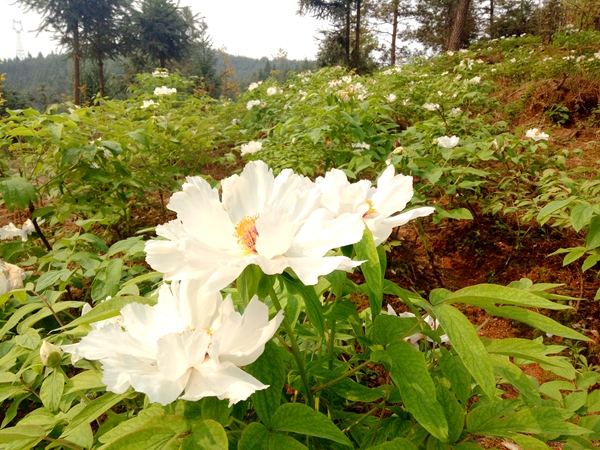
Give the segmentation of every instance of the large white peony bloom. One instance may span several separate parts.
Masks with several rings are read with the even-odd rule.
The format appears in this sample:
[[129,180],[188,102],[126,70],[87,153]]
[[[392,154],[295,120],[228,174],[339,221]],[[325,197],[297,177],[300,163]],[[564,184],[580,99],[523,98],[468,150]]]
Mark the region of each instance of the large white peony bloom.
[[335,214],[320,205],[320,195],[313,182],[286,169],[276,177],[263,161],[254,161],[247,164],[242,173],[222,180],[222,196],[200,177],[189,177],[182,190],[171,197],[168,208],[177,213],[177,219],[157,227],[156,232],[166,240],[151,240],[146,243],[147,262],[156,270],[162,272],[166,280],[195,279],[204,281],[208,290],[222,289],[235,280],[248,265],[257,264],[266,275],[279,274],[290,267],[305,285],[315,285],[319,277],[338,269],[347,270],[360,264],[342,256],[325,256],[330,250],[357,242],[361,239],[364,225],[359,214]]
[[194,401],[210,395],[229,400],[230,405],[246,399],[254,392],[269,387],[239,368],[253,362],[263,353],[266,342],[271,339],[283,319],[282,310],[270,321],[267,306],[255,297],[251,300],[243,314],[236,312],[230,297],[222,300],[220,293],[206,293],[198,281],[183,281],[161,286],[156,306],[132,303],[125,306],[117,320],[111,319],[95,323],[89,334],[76,344],[65,345],[61,348],[75,359],[99,360],[103,369],[103,381],[110,392],[123,393],[130,387],[147,395],[151,401],[167,405],[179,398]]
[[23,288],[23,280],[25,277],[25,272],[19,267],[15,265],[11,264],[5,262],[0,260],[0,295],[4,294],[15,289]]
[[403,212],[413,195],[412,176],[395,175],[395,168],[390,164],[377,180],[377,187],[372,187],[370,181],[363,180],[350,184],[344,172],[338,169],[333,169],[326,173],[324,177],[317,178],[316,184],[321,192],[323,205],[335,214],[358,213],[372,233],[376,246],[382,243],[388,238],[395,227],[403,225],[413,219],[429,215],[435,210],[430,207],[422,207]]

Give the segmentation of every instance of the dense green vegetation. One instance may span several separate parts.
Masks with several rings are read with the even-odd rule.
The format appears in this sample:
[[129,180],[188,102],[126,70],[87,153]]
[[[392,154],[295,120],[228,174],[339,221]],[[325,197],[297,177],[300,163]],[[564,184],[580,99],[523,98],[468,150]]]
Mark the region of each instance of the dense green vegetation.
[[[360,76],[340,67],[297,73],[283,81],[273,78],[252,84],[235,100],[214,100],[192,80],[174,72],[157,71],[136,76],[123,99],[96,99],[88,106],[54,105],[44,112],[33,109],[9,110],[0,121],[0,187],[2,216],[24,224],[24,230],[0,229],[10,239],[0,240],[0,260],[22,268],[1,267],[0,300],[0,397],[2,401],[1,445],[7,449],[36,448],[328,448],[473,449],[513,442],[525,449],[548,449],[551,441],[572,449],[592,449],[600,439],[600,401],[593,329],[574,330],[549,315],[592,300],[556,294],[557,284],[523,278],[506,285],[480,284],[453,291],[442,285],[417,293],[393,281],[393,240],[377,246],[367,228],[362,239],[329,245],[334,255],[364,262],[351,273],[333,269],[313,285],[291,270],[268,275],[252,264],[222,290],[242,312],[256,293],[275,320],[285,311],[281,327],[259,358],[243,368],[269,387],[231,405],[213,394],[196,401],[155,402],[148,385],[107,393],[106,362],[102,357],[76,360],[56,347],[76,343],[134,304],[155,305],[164,274],[152,271],[147,242],[172,242],[165,227],[154,227],[171,219],[211,221],[207,202],[187,216],[170,196],[193,174],[224,191],[241,177],[219,183],[252,160],[263,160],[284,178],[290,169],[313,179],[340,168],[351,181],[377,179],[387,166],[414,178],[414,195],[408,208],[432,206],[436,212],[413,223],[426,247],[425,223],[431,233],[454,221],[495,220],[519,237],[532,228],[572,236],[577,245],[553,248],[569,264],[581,266],[582,278],[596,289],[600,248],[600,180],[597,169],[600,122],[600,33],[556,33],[548,45],[531,35],[476,42],[471,48]],[[466,314],[472,306],[487,315],[524,324],[528,334],[499,339],[480,336]],[[235,226],[240,245],[254,253],[258,244],[245,218]],[[550,376],[537,379],[524,369],[531,363]],[[180,244],[179,252],[195,249],[197,235]],[[210,225],[200,225],[188,233],[212,233]],[[376,197],[360,215],[368,219]],[[261,183],[245,186],[249,193]],[[156,241],[155,231],[168,239]]]

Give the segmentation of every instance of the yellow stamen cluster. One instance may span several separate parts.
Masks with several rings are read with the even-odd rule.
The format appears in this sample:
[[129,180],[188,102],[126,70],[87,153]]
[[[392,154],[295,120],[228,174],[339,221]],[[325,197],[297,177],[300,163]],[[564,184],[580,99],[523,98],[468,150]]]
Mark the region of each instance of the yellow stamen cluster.
[[368,211],[363,215],[363,218],[368,218],[373,216],[376,215],[377,211],[374,207],[372,201],[369,199],[366,200],[366,201],[369,207]]
[[256,253],[256,241],[258,236],[258,232],[255,224],[257,217],[255,216],[249,216],[244,218],[236,225],[235,229],[239,244],[245,252],[250,253]]

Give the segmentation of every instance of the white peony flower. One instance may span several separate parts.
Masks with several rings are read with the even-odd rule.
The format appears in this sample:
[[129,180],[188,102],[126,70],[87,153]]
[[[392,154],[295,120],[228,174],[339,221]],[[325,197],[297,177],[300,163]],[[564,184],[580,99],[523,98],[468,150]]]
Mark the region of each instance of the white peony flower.
[[160,87],[156,87],[154,90],[154,95],[159,96],[169,96],[177,93],[177,89],[175,88],[170,88],[166,86],[162,86]]
[[425,103],[424,105],[423,103],[423,108],[429,111],[436,111],[440,109],[440,105],[435,103]]
[[453,148],[457,146],[460,140],[460,138],[456,136],[444,136],[434,139],[434,141],[438,146],[445,148]]
[[156,102],[153,100],[143,100],[143,103],[141,107],[139,108],[144,109],[146,109],[152,106],[158,106],[158,102]]
[[252,91],[258,88],[262,82],[263,81],[258,81],[260,82],[253,82],[249,85],[247,90],[250,91]]
[[246,399],[254,392],[269,387],[239,368],[252,363],[263,353],[266,342],[272,338],[283,319],[282,310],[270,321],[267,306],[255,297],[251,300],[243,314],[236,313],[230,296],[223,301],[219,292],[207,293],[198,281],[183,281],[161,286],[157,304],[153,306],[134,303],[126,305],[121,311],[119,321],[109,320],[96,323],[88,335],[76,344],[64,345],[62,350],[79,358],[101,361],[103,371],[103,381],[110,392],[123,393],[130,387],[147,395],[152,402],[168,404],[179,398],[194,401],[210,396],[229,400],[230,405]]
[[468,84],[480,84],[481,80],[481,77],[479,76],[475,76],[467,81]]
[[338,169],[333,169],[327,172],[324,177],[318,177],[315,183],[321,192],[321,200],[324,206],[336,215],[352,213],[358,214],[372,234],[376,245],[383,243],[390,235],[394,228],[405,224],[413,219],[433,214],[434,209],[430,207],[422,207],[403,212],[413,195],[412,176],[395,175],[395,168],[390,164],[380,176],[377,181],[377,187],[372,187],[370,181],[363,180],[350,184],[344,172]]
[[454,107],[456,108],[452,108],[450,112],[452,114],[450,115],[456,116],[462,113],[462,109],[459,107]]
[[33,222],[29,219],[27,219],[20,228],[17,227],[11,222],[7,225],[0,227],[0,240],[9,240],[19,237],[23,242],[27,241],[29,235],[33,233],[35,229]]
[[543,132],[537,128],[528,129],[525,135],[526,137],[535,140],[533,141],[538,141],[542,140],[546,141],[549,139],[549,135]]
[[240,151],[241,149],[241,155],[243,156],[247,154],[252,154],[257,152],[261,150],[262,148],[262,142],[258,141],[251,141],[247,143],[242,145]]
[[177,213],[177,219],[157,227],[157,234],[166,240],[151,240],[146,243],[147,262],[156,270],[162,272],[166,280],[187,279],[201,279],[209,290],[222,289],[234,281],[248,265],[257,264],[268,275],[279,274],[290,267],[305,285],[315,285],[318,281],[318,277],[339,269],[348,270],[360,264],[344,256],[325,256],[330,250],[358,242],[362,236],[364,225],[359,214],[335,215],[320,206],[319,194],[313,182],[286,169],[276,177],[263,161],[254,161],[247,164],[242,173],[222,180],[222,196],[201,177],[189,177],[181,190],[171,197],[168,208]]
[[261,105],[261,101],[259,100],[249,100],[246,104],[246,109],[249,110],[253,109],[255,106],[259,106]]
[[386,96],[386,100],[390,103],[392,103],[396,101],[397,97],[394,93],[391,93]]
[[267,96],[273,96],[280,93],[282,91],[278,88],[272,86],[268,88],[266,92]]
[[25,272],[19,267],[15,265],[7,263],[1,260],[0,261],[0,296],[12,290],[19,289],[23,287],[23,281],[25,277]]
[[370,144],[363,142],[359,142],[361,143],[354,143],[351,145],[353,149],[364,150],[369,150],[370,148]]

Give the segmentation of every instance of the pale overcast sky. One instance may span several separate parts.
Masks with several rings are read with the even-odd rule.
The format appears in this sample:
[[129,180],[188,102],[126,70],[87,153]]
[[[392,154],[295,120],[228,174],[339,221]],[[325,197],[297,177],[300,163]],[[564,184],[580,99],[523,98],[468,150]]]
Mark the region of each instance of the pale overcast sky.
[[[214,48],[224,48],[230,54],[259,58],[263,56],[273,57],[281,47],[288,52],[288,57],[294,59],[315,58],[318,46],[316,38],[319,29],[327,28],[327,23],[308,16],[296,15],[298,0],[180,0],[180,6],[190,6],[194,12],[204,16]],[[21,20],[23,27],[21,40],[24,51],[35,56],[39,51],[45,54],[58,50],[51,34],[43,33],[37,35],[36,30],[40,21],[39,16],[31,12],[25,13],[15,0],[0,0],[0,59],[11,58],[16,55],[17,43],[17,34],[13,29],[13,20]]]

